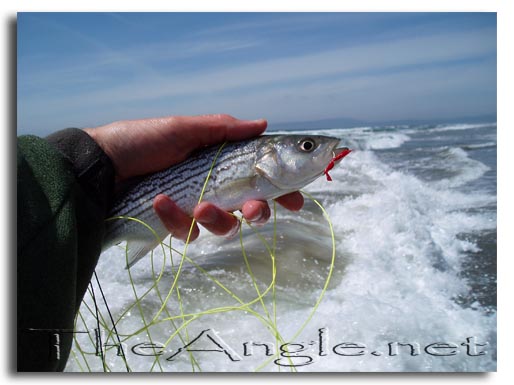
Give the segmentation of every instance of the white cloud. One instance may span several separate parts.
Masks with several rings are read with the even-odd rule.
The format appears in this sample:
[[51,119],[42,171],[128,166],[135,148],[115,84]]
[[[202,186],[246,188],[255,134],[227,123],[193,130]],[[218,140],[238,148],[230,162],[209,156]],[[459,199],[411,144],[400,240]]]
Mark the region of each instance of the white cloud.
[[[75,117],[84,116],[84,111],[95,111],[99,115],[117,118],[108,112],[125,108],[127,114],[140,111],[142,116],[152,112],[165,111],[172,113],[228,112],[245,116],[282,116],[282,121],[293,117],[295,110],[300,108],[312,114],[339,116],[356,116],[356,110],[362,115],[367,110],[378,115],[380,104],[375,95],[387,96],[382,88],[401,89],[423,87],[426,94],[437,85],[438,90],[470,87],[476,80],[476,75],[449,70],[430,70],[431,65],[470,59],[496,53],[496,31],[493,27],[459,33],[442,33],[429,36],[411,37],[382,42],[282,58],[263,58],[257,62],[236,66],[178,74],[166,74],[144,71],[127,80],[125,84],[116,86],[106,83],[105,88],[60,98],[26,99],[19,105],[22,111],[32,111],[35,116],[50,116],[66,110]],[[256,42],[233,39],[224,43],[219,39],[220,49],[255,44]],[[207,54],[211,46],[199,45],[181,53],[185,55]],[[158,54],[161,47],[156,45],[148,49],[143,55]],[[133,54],[127,54],[127,61],[144,62],[143,58],[134,58]],[[137,111],[126,109],[126,105],[137,105]],[[359,100],[360,106],[348,98],[348,94]],[[424,70],[412,71],[422,66],[428,67]],[[20,116],[23,123],[23,112]]]
[[[247,118],[265,117],[277,122],[307,120],[346,116],[364,120],[387,119],[404,119],[407,112],[411,118],[428,118],[440,112],[466,115],[469,99],[463,98],[461,94],[482,98],[483,110],[476,109],[475,114],[488,113],[496,103],[494,96],[494,74],[489,71],[491,62],[465,69],[458,67],[423,69],[419,68],[407,71],[385,74],[364,74],[360,76],[311,82],[283,87],[265,88],[249,93],[241,92],[214,97],[204,96],[198,97],[193,104],[186,102],[177,102],[172,105],[173,110],[158,109],[151,111],[157,114],[172,113],[181,113],[186,114],[223,112],[234,113]],[[485,88],[490,94],[482,93]]]
[[466,33],[402,39],[385,43],[343,49],[339,49],[294,57],[271,59],[265,58],[259,62],[198,73],[193,77],[171,75],[154,79],[143,77],[135,78],[123,86],[101,90],[71,98],[71,101],[82,102],[84,98],[100,103],[111,102],[115,100],[149,100],[162,97],[219,92],[231,89],[307,79],[316,77],[360,71],[387,70],[395,67],[428,64],[443,61],[459,60],[494,52],[495,46],[495,29],[485,29]]

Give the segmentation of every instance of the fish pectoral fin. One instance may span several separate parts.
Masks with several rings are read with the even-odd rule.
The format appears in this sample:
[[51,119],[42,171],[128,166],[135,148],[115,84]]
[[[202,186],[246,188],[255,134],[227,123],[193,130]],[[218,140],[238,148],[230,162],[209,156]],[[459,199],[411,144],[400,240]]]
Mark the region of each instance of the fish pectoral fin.
[[240,178],[232,181],[227,182],[223,187],[218,190],[223,193],[237,191],[243,191],[255,188],[257,181],[258,175],[253,176],[244,178]]
[[127,243],[127,264],[126,268],[130,268],[137,262],[152,250],[159,244],[156,240],[128,240]]

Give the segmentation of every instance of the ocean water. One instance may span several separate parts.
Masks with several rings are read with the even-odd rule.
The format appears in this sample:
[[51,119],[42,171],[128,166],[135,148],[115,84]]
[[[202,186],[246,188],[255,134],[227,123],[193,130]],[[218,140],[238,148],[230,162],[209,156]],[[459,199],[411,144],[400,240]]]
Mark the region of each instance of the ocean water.
[[[201,238],[186,248],[187,260],[180,264],[185,245],[172,241],[175,252],[159,249],[129,270],[124,269],[124,249],[112,248],[101,255],[95,279],[77,320],[76,341],[66,371],[97,371],[244,372],[248,371],[383,372],[473,372],[496,371],[496,124],[462,124],[337,128],[309,132],[335,136],[354,151],[331,171],[332,183],[322,177],[304,189],[323,205],[333,226],[335,253],[329,224],[320,208],[308,198],[301,213],[293,213],[276,206],[276,220],[256,230],[243,226],[242,240],[247,258],[246,263],[239,238],[228,240],[202,232]],[[269,256],[275,234],[275,260]]]

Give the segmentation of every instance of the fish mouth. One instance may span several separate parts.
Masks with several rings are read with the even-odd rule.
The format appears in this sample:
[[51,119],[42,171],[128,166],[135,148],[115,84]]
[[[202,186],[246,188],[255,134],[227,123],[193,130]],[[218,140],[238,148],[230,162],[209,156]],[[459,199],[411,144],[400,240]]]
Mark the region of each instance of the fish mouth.
[[344,147],[340,148],[337,148],[332,151],[333,156],[329,163],[323,172],[325,175],[327,179],[327,181],[332,181],[332,179],[330,175],[329,176],[329,171],[343,158],[348,155],[351,151],[348,147]]
[[349,154],[352,150],[351,150],[347,147],[342,147],[340,148],[335,148],[332,152],[332,158],[335,164],[336,163],[337,163]]

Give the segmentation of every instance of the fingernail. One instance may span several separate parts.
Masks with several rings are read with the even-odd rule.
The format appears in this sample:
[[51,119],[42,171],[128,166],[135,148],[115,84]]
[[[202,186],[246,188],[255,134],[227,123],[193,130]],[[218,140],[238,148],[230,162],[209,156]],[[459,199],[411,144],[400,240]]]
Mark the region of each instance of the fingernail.
[[259,215],[251,221],[252,223],[257,225],[261,225],[265,223],[265,221],[264,219],[265,213],[263,209],[260,209],[259,211]]
[[162,198],[164,199],[160,199],[158,205],[160,210],[167,214],[171,214],[174,213],[174,206],[172,202],[168,199],[166,198]]
[[258,214],[258,216],[251,220],[252,224],[259,226],[263,226],[268,220],[270,216],[270,211],[269,207],[260,207]]
[[236,236],[239,232],[241,225],[241,221],[238,220],[236,224],[225,236],[226,239],[230,239]]

